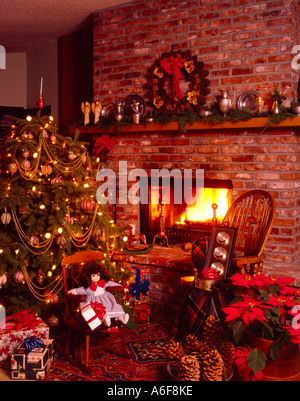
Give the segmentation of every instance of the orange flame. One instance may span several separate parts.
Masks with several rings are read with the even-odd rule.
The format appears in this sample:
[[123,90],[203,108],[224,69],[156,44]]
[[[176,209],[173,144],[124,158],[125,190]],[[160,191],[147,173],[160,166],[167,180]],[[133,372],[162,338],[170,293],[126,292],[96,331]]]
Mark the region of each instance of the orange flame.
[[216,216],[219,224],[222,221],[229,207],[229,190],[221,188],[204,188],[204,192],[200,191],[197,195],[197,199],[195,203],[187,206],[186,211],[180,217],[180,222],[176,223],[184,224],[186,220],[195,222],[196,221],[200,222],[209,221],[213,218],[213,210],[211,206],[215,203],[219,206],[216,211]]

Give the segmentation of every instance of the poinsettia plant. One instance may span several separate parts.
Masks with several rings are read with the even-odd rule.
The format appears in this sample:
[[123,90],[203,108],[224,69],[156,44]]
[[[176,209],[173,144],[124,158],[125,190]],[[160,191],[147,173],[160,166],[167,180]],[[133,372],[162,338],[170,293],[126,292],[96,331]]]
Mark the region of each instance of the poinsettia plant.
[[[226,321],[232,332],[233,338],[238,344],[246,331],[252,335],[273,341],[270,357],[275,360],[284,343],[288,345],[296,344],[300,347],[300,324],[297,323],[297,316],[300,310],[300,289],[293,286],[294,279],[289,277],[273,277],[262,274],[257,276],[245,275],[236,273],[229,277],[234,287],[234,293],[235,297],[228,307],[222,308],[226,315]],[[261,362],[260,369],[263,368],[263,358],[259,358]]]

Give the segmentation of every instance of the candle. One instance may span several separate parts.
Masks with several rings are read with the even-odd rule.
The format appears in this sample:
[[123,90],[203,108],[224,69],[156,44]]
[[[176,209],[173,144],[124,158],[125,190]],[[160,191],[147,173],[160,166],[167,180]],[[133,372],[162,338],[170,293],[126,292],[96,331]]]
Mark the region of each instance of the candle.
[[41,77],[40,90],[40,97],[42,97],[43,82],[43,77]]
[[262,112],[262,108],[263,102],[262,97],[258,97],[259,111],[260,114]]

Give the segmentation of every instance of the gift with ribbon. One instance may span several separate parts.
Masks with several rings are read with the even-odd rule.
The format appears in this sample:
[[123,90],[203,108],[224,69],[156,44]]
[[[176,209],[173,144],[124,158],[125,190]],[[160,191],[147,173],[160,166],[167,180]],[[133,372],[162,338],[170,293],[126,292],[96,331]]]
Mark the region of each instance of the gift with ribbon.
[[89,326],[91,330],[94,330],[102,324],[102,322],[103,318],[106,313],[106,309],[103,305],[102,303],[97,302],[93,302],[91,303],[89,302],[81,306],[81,314],[82,316]]
[[31,310],[22,310],[24,311],[19,311],[14,313],[10,316],[6,318],[6,322],[11,321],[14,323],[14,328],[15,330],[19,330],[25,328],[27,328],[31,330],[35,328],[39,323],[39,320],[37,320],[35,315],[33,311]]
[[44,340],[49,338],[49,327],[40,317],[36,317],[32,311],[21,311],[23,312],[18,312],[6,318],[6,322],[3,329],[0,329],[0,362],[10,358],[11,356],[17,348],[23,341],[32,336],[38,337],[44,341]]
[[43,347],[44,343],[40,338],[35,336],[31,336],[31,337],[25,340],[24,339],[24,343],[25,347],[28,351],[29,352],[35,348],[39,348]]
[[141,297],[141,295],[146,296],[149,289],[150,284],[149,280],[145,278],[141,280],[141,269],[133,266],[131,267],[136,271],[136,275],[135,282],[130,284],[130,288],[129,291],[132,296],[136,297],[138,301]]
[[173,76],[173,94],[174,98],[181,99],[182,99],[182,93],[180,87],[180,79],[182,76],[181,72],[181,68],[183,67],[185,60],[186,59],[181,58],[181,54],[177,54],[176,57],[172,56],[168,58],[164,58],[160,61],[160,65],[163,70],[169,75]]
[[91,302],[91,305],[95,312],[97,316],[100,320],[102,320],[106,313],[106,309],[103,305],[102,303],[96,302]]
[[35,336],[31,336],[23,341],[21,345],[13,352],[11,359],[11,375],[12,379],[40,379],[45,377],[46,372],[52,364],[53,358],[53,339],[41,339]]
[[139,301],[137,300],[133,300],[130,302],[130,306],[132,314],[133,319],[135,322],[148,323],[153,320],[155,313],[155,305],[148,302]]

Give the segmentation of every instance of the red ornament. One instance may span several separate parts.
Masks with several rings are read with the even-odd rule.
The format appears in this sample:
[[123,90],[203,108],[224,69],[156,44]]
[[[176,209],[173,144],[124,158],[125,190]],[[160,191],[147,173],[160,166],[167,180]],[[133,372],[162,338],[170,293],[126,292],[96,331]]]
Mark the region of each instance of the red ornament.
[[35,236],[32,234],[31,239],[30,237],[29,244],[32,246],[37,246],[39,243],[39,239]]
[[88,199],[86,200],[84,200],[81,204],[82,209],[85,210],[89,211],[89,210],[93,209],[94,205],[94,202],[92,200]]
[[66,249],[65,248],[67,244],[67,241],[64,235],[59,234],[56,238],[56,242],[58,246],[59,245],[62,249]]
[[24,275],[22,271],[21,270],[17,270],[14,274],[13,279],[14,277],[14,281],[17,283],[21,283],[20,282],[24,281]]
[[49,135],[47,131],[46,131],[44,128],[42,132],[43,138],[47,139]]
[[9,172],[13,175],[17,170],[18,169],[16,163],[10,163],[8,166],[8,168]]
[[76,157],[73,151],[71,151],[68,153],[68,157],[70,161],[74,160],[75,156]]
[[25,170],[26,170],[30,169],[31,165],[30,161],[26,159],[24,159],[21,164],[21,167]]
[[56,143],[56,139],[57,139],[55,134],[53,132],[50,137],[50,142],[51,140],[52,144],[55,144]]
[[41,168],[42,174],[45,174],[47,176],[52,173],[52,167],[46,163],[43,167],[42,165]]
[[74,224],[74,218],[69,214],[68,214],[64,217],[64,221],[69,224],[72,225]]
[[10,223],[11,219],[11,217],[10,213],[7,212],[5,207],[5,211],[1,216],[1,221],[5,226]]
[[36,276],[35,276],[38,283],[41,285],[45,282],[46,277],[42,269],[40,268],[36,274]]
[[28,134],[25,130],[22,135],[22,140],[31,140],[33,139],[33,135],[30,131]]
[[7,273],[5,273],[1,276],[0,277],[0,287],[1,289],[3,284],[4,285],[7,281]]
[[37,102],[36,101],[36,106],[37,106],[39,110],[39,115],[41,112],[41,110],[44,106],[43,98],[40,94],[40,96]]
[[51,184],[61,183],[62,181],[62,180],[59,176],[58,174],[56,177],[55,177],[51,180]]

